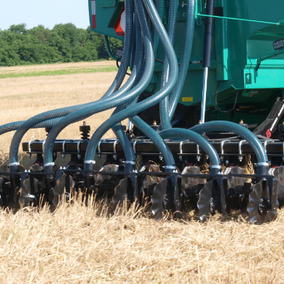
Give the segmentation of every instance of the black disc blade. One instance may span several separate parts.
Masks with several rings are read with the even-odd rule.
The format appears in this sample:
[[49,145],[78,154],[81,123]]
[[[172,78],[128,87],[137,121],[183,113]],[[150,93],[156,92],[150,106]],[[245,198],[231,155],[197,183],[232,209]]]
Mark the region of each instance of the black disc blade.
[[[10,172],[10,167],[7,165],[1,165],[0,168],[0,172]],[[4,179],[10,180],[10,175],[2,175],[0,176]]]
[[277,179],[273,179],[272,191],[270,203],[271,203],[271,209],[269,210],[268,211],[266,215],[265,222],[270,222],[276,219],[277,217],[277,208],[279,207],[278,196],[278,181]]
[[249,220],[253,225],[253,223],[258,224],[262,223],[264,218],[260,215],[259,210],[259,200],[261,199],[262,195],[262,182],[259,182],[252,186],[252,190],[250,194],[249,195],[249,202],[247,206],[247,210],[249,214]]
[[210,182],[205,183],[203,188],[201,189],[198,202],[197,201],[197,206],[199,210],[199,217],[201,221],[205,221],[208,217],[210,212],[210,202],[212,197],[213,185],[213,181],[208,181]]
[[155,186],[154,191],[154,192],[151,198],[152,204],[152,213],[159,219],[161,219],[164,211],[164,206],[166,199],[167,192],[168,180],[166,177],[164,180],[163,178],[159,184]]
[[284,166],[281,166],[274,170],[274,176],[277,180],[278,178],[278,187],[277,185],[278,191],[278,196],[279,206],[280,208],[284,206]]
[[127,177],[125,178],[120,180],[119,184],[115,187],[114,191],[113,202],[114,206],[117,206],[118,204],[122,204],[125,199],[126,201],[128,196],[127,193],[127,189],[129,182],[129,178]]
[[[271,203],[267,180],[263,180],[259,182],[252,186],[252,190],[250,194],[249,195],[249,202],[247,206],[247,210],[249,214],[249,219],[250,223],[260,225],[264,223],[265,222],[269,222],[274,219],[275,213],[274,211],[270,209],[269,208],[265,214],[261,214],[259,210],[260,206],[260,200],[263,198],[268,200],[270,204],[272,204]],[[277,183],[274,182],[274,184],[277,188]]]
[[[53,191],[53,197],[52,202],[54,206],[57,206],[60,200],[62,200],[63,194],[65,193],[66,189],[66,174],[62,174],[60,178],[56,180],[56,184],[52,191]],[[71,192],[73,189],[75,185],[75,182],[74,182],[72,177],[70,175],[69,178],[69,191]]]
[[[19,203],[21,208],[24,207],[31,205],[32,200],[33,201],[35,202],[35,198],[34,195],[31,195],[31,189],[30,178],[28,178],[24,180],[21,187],[19,191],[19,196],[18,203]],[[35,178],[33,179],[34,185],[34,191],[37,192],[38,192],[38,187],[39,181]]]
[[0,206],[3,206],[3,202],[2,195],[4,193],[3,190],[3,184],[4,180],[1,176],[0,178]]

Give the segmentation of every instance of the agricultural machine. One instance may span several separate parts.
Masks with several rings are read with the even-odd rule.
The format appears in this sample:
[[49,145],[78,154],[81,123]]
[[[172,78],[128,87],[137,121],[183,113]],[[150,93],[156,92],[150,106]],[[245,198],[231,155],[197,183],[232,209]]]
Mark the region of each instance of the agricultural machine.
[[[284,125],[282,119],[284,108],[284,39],[283,0],[274,0],[271,6],[264,0],[133,0],[89,0],[90,25],[93,31],[103,34],[110,56],[120,63],[115,80],[99,101],[48,111],[25,120],[0,126],[0,133],[16,130],[10,146],[9,165],[1,167],[0,190],[2,206],[7,206],[11,201],[23,205],[37,204],[40,196],[44,196],[44,201],[56,204],[65,195],[67,199],[76,190],[112,201],[115,206],[125,200],[141,205],[150,204],[152,213],[160,219],[166,211],[180,212],[195,208],[201,221],[218,212],[224,214],[247,210],[249,222],[259,224],[271,221],[277,217],[277,208],[284,205]],[[72,123],[84,120],[91,115],[114,107],[113,115],[101,125],[90,136],[90,127],[84,123],[80,128],[82,139],[64,140],[55,139],[61,130]],[[45,127],[48,133],[46,140],[33,140],[22,143],[23,151],[31,155],[36,155],[36,161],[30,169],[26,169],[18,163],[18,153],[23,135],[32,127]],[[120,39],[124,44],[122,52],[110,50],[109,37]],[[72,158],[64,168],[57,168],[55,156],[68,154]],[[101,139],[110,128],[117,136],[112,139]],[[123,119],[129,119],[128,127],[120,125]],[[127,82],[121,84],[127,75]]]

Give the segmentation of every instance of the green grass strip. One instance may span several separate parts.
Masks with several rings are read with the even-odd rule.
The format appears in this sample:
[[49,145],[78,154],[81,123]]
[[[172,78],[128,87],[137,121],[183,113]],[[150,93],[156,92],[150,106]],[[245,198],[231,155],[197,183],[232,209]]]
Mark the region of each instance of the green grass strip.
[[117,67],[105,67],[103,68],[91,68],[71,69],[52,70],[42,71],[38,71],[19,73],[4,73],[0,74],[0,79],[7,78],[29,77],[44,76],[48,76],[67,75],[73,74],[88,73],[106,72],[110,72],[117,71]]

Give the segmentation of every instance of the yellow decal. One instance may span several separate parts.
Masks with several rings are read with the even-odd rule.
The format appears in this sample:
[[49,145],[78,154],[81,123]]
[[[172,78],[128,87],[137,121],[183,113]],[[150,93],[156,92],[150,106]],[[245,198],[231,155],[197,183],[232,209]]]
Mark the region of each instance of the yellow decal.
[[193,97],[182,97],[182,102],[192,102],[193,101]]

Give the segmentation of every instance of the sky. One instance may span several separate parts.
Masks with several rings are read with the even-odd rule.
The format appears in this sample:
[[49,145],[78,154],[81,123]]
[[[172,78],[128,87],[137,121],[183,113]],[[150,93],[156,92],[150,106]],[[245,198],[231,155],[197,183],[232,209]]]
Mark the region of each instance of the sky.
[[12,25],[25,23],[28,30],[39,25],[44,25],[45,28],[51,29],[57,24],[73,23],[78,28],[82,28],[86,29],[89,25],[88,0],[70,0],[66,1],[62,0],[0,0],[0,30],[8,29]]

